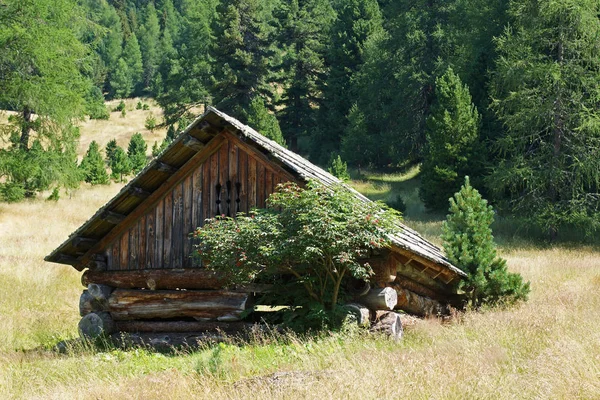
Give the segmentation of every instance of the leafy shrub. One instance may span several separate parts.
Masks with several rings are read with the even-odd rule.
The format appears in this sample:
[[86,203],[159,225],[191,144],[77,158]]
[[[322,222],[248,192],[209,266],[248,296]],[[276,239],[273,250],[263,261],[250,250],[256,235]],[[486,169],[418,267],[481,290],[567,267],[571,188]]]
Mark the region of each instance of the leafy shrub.
[[460,287],[467,295],[468,303],[475,308],[485,304],[511,304],[521,300],[526,300],[530,289],[529,283],[523,283],[522,278],[518,273],[508,273],[505,260],[497,256],[496,249],[490,226],[494,219],[494,213],[491,207],[471,185],[467,175],[464,186],[450,200],[450,212],[443,226],[443,233],[444,247],[449,260],[468,274],[468,278],[460,283]]
[[369,264],[362,261],[372,251],[389,245],[388,233],[396,231],[398,214],[379,203],[361,201],[343,187],[325,187],[321,184],[311,181],[305,190],[292,183],[281,184],[267,201],[267,208],[253,210],[249,216],[239,214],[235,219],[223,216],[207,220],[205,225],[194,232],[194,236],[200,244],[196,245],[196,256],[208,262],[209,268],[222,272],[234,283],[245,283],[263,279],[272,280],[283,271],[294,279],[281,278],[277,281],[274,304],[291,306],[287,322],[297,318],[314,327],[316,321],[329,326],[338,312],[338,302],[345,296],[344,279],[351,278],[366,280],[373,272]]
[[126,110],[124,109],[122,110],[121,111],[121,118],[125,118],[126,114]]
[[142,105],[141,101],[138,101],[136,105],[136,110],[140,110],[142,109]]
[[143,103],[142,108],[144,110],[149,110],[150,108],[148,104],[147,103]]

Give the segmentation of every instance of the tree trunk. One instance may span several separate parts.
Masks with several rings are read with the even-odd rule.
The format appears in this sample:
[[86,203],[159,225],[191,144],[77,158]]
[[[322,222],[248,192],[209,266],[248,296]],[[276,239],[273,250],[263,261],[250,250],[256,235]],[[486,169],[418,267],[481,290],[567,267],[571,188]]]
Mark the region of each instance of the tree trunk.
[[89,339],[95,339],[103,335],[107,335],[113,333],[115,330],[115,324],[109,313],[105,312],[93,312],[84,316],[80,321],[78,327],[79,333],[81,337]]
[[23,123],[21,129],[20,143],[19,144],[21,149],[27,151],[29,150],[29,143],[31,127],[31,119],[32,113],[31,109],[26,105],[23,110]]
[[397,313],[391,311],[387,311],[378,313],[377,319],[370,330],[372,332],[382,333],[388,336],[394,340],[398,340],[402,338],[403,333],[403,329],[400,317]]
[[114,320],[130,320],[139,319],[192,317],[200,319],[206,319],[224,321],[235,321],[241,319],[240,315],[249,305],[249,295],[244,293],[225,291],[157,291],[116,289],[109,298],[109,310]]
[[364,296],[360,298],[360,303],[363,304],[371,310],[375,311],[378,310],[392,310],[396,305],[398,301],[398,297],[396,291],[392,288],[387,287],[383,288],[376,288],[372,289]]

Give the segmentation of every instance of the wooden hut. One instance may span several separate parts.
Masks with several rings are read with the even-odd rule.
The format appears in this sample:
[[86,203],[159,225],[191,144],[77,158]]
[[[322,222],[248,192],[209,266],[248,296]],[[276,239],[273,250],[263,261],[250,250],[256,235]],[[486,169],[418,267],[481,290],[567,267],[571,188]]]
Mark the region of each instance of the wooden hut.
[[[70,265],[82,273],[82,284],[87,287],[80,300],[81,330],[90,336],[102,332],[168,332],[188,335],[220,329],[225,331],[241,329],[240,314],[251,305],[251,292],[257,288],[224,290],[222,281],[190,256],[193,247],[189,234],[207,218],[222,214],[231,215],[263,207],[267,198],[279,183],[293,181],[301,184],[312,178],[327,185],[340,183],[338,179],[310,162],[261,135],[251,128],[213,108],[209,108],[206,113],[194,121],[162,154],[152,161],[113,198],[45,259],[52,262]],[[444,313],[456,298],[456,284],[465,274],[449,262],[437,247],[406,226],[402,226],[401,234],[392,237],[392,248],[370,261],[377,273],[370,284],[374,288],[394,288],[393,308],[420,315]],[[364,201],[370,200],[355,192]]]

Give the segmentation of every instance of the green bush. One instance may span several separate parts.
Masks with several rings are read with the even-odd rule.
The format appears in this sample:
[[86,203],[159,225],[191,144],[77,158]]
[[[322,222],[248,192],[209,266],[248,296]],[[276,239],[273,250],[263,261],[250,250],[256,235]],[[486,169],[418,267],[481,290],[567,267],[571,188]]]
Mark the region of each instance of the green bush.
[[143,106],[142,105],[141,101],[138,101],[136,105],[136,110],[141,110]]
[[50,201],[58,201],[60,197],[59,187],[58,189],[57,187],[53,189],[52,193],[48,196],[47,200]]
[[150,108],[148,104],[147,103],[143,103],[142,108],[144,110],[149,110]]
[[[234,283],[246,283],[261,279],[269,281],[277,280],[276,290],[267,297],[276,305],[288,306],[285,322],[291,325],[315,328],[320,324],[324,327],[330,327],[339,314],[338,302],[345,296],[345,286],[341,283],[349,278],[366,280],[373,272],[371,267],[362,260],[372,251],[389,245],[388,233],[397,231],[398,214],[379,203],[362,201],[344,187],[327,187],[315,182],[309,182],[305,190],[292,183],[279,185],[276,192],[269,197],[266,209],[253,210],[249,216],[240,214],[235,219],[224,216],[208,220],[204,226],[195,231],[194,236],[200,244],[196,245],[196,256],[208,262],[208,267],[223,273]],[[295,279],[276,278],[282,271]]]
[[24,199],[26,194],[26,191],[24,187],[17,183],[10,182],[0,185],[0,193],[2,196],[2,200],[8,202],[18,202]]
[[505,260],[497,256],[496,248],[490,227],[494,219],[494,213],[492,208],[471,185],[467,175],[464,186],[450,200],[450,212],[443,226],[443,233],[444,247],[449,260],[468,274],[468,278],[460,283],[460,288],[466,293],[468,304],[476,309],[485,304],[493,305],[500,304],[511,304],[521,300],[526,300],[530,289],[529,283],[524,283],[520,274],[508,272]]
[[153,114],[149,114],[151,115],[148,115],[145,121],[145,125],[146,129],[151,130],[149,131],[154,131],[156,128],[157,123],[156,119]]
[[406,209],[406,205],[403,199],[400,195],[397,195],[396,197],[389,199],[386,203],[389,207],[394,209],[402,213],[405,213]]

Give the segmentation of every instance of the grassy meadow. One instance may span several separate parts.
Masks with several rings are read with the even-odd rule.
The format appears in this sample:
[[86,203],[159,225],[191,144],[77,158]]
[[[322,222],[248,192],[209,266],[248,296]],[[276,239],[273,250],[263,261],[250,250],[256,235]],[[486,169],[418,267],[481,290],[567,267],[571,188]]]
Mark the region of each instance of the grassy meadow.
[[[45,263],[42,259],[122,187],[114,183],[108,186],[83,186],[68,196],[63,194],[59,201],[31,200],[16,204],[0,203],[0,399],[25,398],[48,399],[161,399],[198,398],[251,399],[343,398],[378,399],[404,398],[409,399],[600,399],[600,250],[598,245],[548,244],[528,240],[527,232],[514,227],[511,221],[499,221],[497,228],[501,255],[507,259],[509,268],[522,274],[533,286],[529,301],[513,309],[462,313],[448,323],[437,320],[415,320],[406,327],[403,341],[395,342],[360,332],[345,332],[304,339],[290,334],[282,338],[265,334],[244,345],[224,344],[208,345],[194,352],[163,354],[140,349],[124,351],[112,348],[96,348],[77,343],[78,303],[81,290],[80,273],[67,266]],[[401,195],[407,205],[406,223],[438,243],[442,216],[426,215],[418,198],[418,169],[412,169],[403,174],[372,174],[365,172],[352,184],[371,198],[385,200]],[[85,152],[91,139],[103,145],[115,136],[122,147],[136,130],[143,133],[150,147],[165,131],[148,132],[143,126],[148,111],[134,110],[135,102],[129,104],[125,118],[113,112],[109,121],[86,121],[82,127],[81,153]],[[66,355],[52,350],[62,339],[69,343]]]

